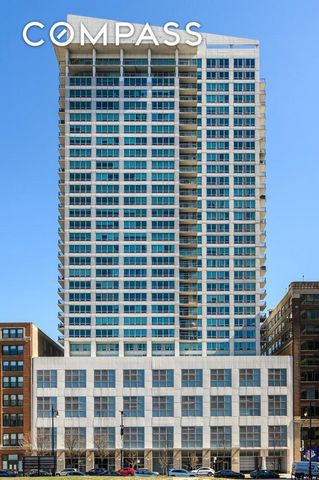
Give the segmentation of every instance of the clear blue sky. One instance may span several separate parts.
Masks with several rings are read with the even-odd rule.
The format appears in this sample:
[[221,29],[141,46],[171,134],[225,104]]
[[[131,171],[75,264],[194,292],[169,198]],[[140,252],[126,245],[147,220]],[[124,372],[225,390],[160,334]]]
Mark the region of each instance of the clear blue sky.
[[267,151],[268,225],[267,231],[268,283],[268,307],[274,306],[284,293],[289,282],[296,280],[319,280],[319,250],[318,179],[319,175],[318,132],[318,36],[319,4],[317,0],[63,0],[46,1],[41,0],[5,1],[2,7],[1,32],[2,97],[1,110],[2,155],[1,214],[1,321],[33,321],[56,339],[57,333],[57,156],[57,122],[58,72],[52,46],[48,44],[40,48],[26,47],[21,38],[22,27],[29,21],[38,20],[48,25],[66,18],[67,13],[158,25],[174,19],[182,25],[191,20],[198,20],[202,25],[202,31],[259,39],[261,43],[261,71],[267,82]]

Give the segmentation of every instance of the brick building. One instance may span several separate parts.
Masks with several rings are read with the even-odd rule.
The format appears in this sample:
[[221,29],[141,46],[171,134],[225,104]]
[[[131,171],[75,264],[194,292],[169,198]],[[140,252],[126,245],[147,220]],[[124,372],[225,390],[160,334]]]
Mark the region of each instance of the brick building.
[[21,461],[23,453],[27,453],[32,449],[31,434],[31,415],[32,399],[31,390],[32,368],[32,358],[36,357],[61,356],[63,351],[57,344],[32,323],[0,323],[0,330],[0,404],[0,468],[7,468],[15,470],[21,470]]
[[299,460],[304,457],[308,458],[311,438],[312,459],[318,461],[319,455],[319,282],[294,282],[289,285],[287,293],[274,309],[270,311],[269,315],[262,327],[261,335],[262,343],[262,352],[267,355],[291,355],[293,359],[293,373],[294,459]]

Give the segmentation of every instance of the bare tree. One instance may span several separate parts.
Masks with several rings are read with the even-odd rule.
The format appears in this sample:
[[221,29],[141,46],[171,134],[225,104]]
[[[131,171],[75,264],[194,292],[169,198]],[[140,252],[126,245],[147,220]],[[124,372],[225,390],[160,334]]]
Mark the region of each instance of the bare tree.
[[188,463],[188,467],[192,470],[196,469],[198,460],[198,457],[197,457],[195,452],[193,451],[191,452],[190,452],[187,458]]
[[167,449],[166,449],[159,451],[159,464],[160,464],[162,468],[162,472],[160,473],[165,473],[167,476],[168,472],[168,468],[170,463],[170,457]]
[[66,434],[65,437],[65,453],[66,457],[73,459],[81,456],[85,453],[86,449],[81,446],[77,433],[71,430],[71,431]]
[[51,429],[49,428],[41,428],[37,430],[37,436],[36,447],[34,447],[33,452],[34,450],[34,455],[48,455],[51,451],[51,446],[52,448],[51,441]]
[[37,449],[32,439],[32,437],[30,433],[27,433],[23,435],[23,439],[20,446],[23,448],[24,452],[25,455],[29,456],[33,455],[37,455]]
[[106,436],[100,434],[95,437],[95,456],[100,459],[103,464],[104,459],[105,460],[109,460],[110,456],[112,455],[113,451],[108,448],[108,440]]
[[130,451],[126,454],[125,459],[131,468],[137,468],[139,462],[137,461],[139,460],[138,453],[137,451]]

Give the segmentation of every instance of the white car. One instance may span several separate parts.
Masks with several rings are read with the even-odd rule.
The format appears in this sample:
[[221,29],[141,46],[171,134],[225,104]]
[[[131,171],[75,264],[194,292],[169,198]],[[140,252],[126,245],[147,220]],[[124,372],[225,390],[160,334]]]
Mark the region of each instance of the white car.
[[197,469],[191,471],[191,473],[196,475],[199,476],[213,476],[215,473],[214,469],[213,469],[209,467],[201,467]]
[[56,472],[56,476],[66,476],[64,475],[70,472],[75,472],[78,470],[74,468],[66,468],[58,472]]
[[168,473],[169,476],[176,477],[194,477],[197,476],[193,473],[188,471],[189,470],[183,469],[170,469]]

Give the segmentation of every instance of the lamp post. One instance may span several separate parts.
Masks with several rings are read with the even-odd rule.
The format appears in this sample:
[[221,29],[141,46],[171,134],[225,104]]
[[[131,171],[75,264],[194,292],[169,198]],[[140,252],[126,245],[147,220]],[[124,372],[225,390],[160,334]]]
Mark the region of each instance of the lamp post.
[[125,417],[124,411],[120,411],[121,417],[120,431],[121,441],[121,445],[120,458],[121,470],[123,467],[123,453],[124,443],[123,445],[124,439],[123,441],[124,433],[124,415]]
[[304,417],[306,418],[309,418],[309,436],[308,434],[309,440],[309,480],[312,480],[312,404],[310,401],[309,406],[309,417],[308,415],[308,411],[307,409],[304,413]]
[[53,404],[51,407],[51,451],[54,463],[53,472],[54,476],[55,475],[56,465],[56,450],[55,446],[54,429],[54,419],[58,416],[58,412],[54,406]]

